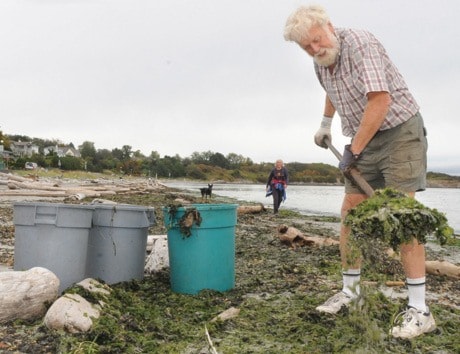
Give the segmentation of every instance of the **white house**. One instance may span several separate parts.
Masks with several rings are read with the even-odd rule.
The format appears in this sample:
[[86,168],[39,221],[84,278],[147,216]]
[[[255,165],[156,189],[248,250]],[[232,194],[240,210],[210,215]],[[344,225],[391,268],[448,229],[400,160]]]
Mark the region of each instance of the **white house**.
[[11,142],[10,144],[10,148],[14,156],[25,157],[29,157],[33,155],[34,154],[38,154],[39,152],[39,146],[34,144],[30,142],[22,142],[18,141],[20,142]]
[[58,157],[72,156],[73,157],[80,158],[81,156],[80,151],[70,146],[49,146],[44,148],[44,154],[45,156],[50,154],[51,153],[56,153]]

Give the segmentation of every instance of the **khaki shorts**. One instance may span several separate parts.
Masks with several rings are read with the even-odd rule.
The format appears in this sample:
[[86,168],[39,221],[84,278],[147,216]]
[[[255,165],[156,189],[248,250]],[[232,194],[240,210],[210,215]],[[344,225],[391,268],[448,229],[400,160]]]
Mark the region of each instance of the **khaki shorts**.
[[[366,181],[370,184],[373,189],[379,189],[387,187],[392,187],[407,193],[425,190],[426,186],[427,154],[428,145],[422,116],[418,113],[407,121],[394,128],[378,132],[372,139],[366,147],[357,163],[357,167]],[[359,188],[347,179],[345,179],[345,192],[353,194],[358,193],[363,193]]]

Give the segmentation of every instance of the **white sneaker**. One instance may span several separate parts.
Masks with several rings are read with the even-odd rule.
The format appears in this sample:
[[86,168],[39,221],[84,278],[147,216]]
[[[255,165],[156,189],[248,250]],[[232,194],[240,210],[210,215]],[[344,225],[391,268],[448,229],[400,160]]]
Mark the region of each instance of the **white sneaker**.
[[409,339],[420,335],[424,333],[432,332],[436,329],[436,325],[434,319],[432,315],[429,311],[425,312],[416,309],[412,307],[408,307],[407,309],[396,316],[394,323],[398,324],[390,330],[390,334],[394,337],[399,338],[405,338]]
[[341,291],[328,299],[326,302],[316,308],[317,311],[323,312],[331,314],[335,314],[339,312],[342,307],[343,306],[348,307],[352,301],[356,300],[356,298],[354,298],[345,293],[346,292]]

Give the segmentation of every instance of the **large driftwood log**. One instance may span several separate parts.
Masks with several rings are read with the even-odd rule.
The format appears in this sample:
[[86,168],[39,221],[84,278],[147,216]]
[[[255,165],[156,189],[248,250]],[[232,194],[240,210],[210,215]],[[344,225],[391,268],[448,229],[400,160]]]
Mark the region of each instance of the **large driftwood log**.
[[63,191],[54,191],[32,190],[3,190],[1,191],[0,192],[0,196],[28,196],[49,197],[65,197],[67,192]]
[[428,274],[437,275],[444,275],[451,278],[460,279],[460,266],[458,266],[446,261],[426,261],[425,263],[426,267],[426,271]]
[[18,319],[35,319],[44,315],[46,311],[46,304],[54,301],[58,297],[59,280],[55,274],[45,268],[39,267],[35,267],[27,271],[9,271],[0,273],[0,323],[2,323]]
[[25,182],[10,181],[7,185],[9,189],[33,189],[37,190],[58,191],[65,191],[65,188],[57,187],[56,185],[47,183]]
[[32,181],[36,179],[35,177],[29,178],[24,177],[16,175],[10,174],[5,175],[5,177],[8,180],[22,182],[28,182]]

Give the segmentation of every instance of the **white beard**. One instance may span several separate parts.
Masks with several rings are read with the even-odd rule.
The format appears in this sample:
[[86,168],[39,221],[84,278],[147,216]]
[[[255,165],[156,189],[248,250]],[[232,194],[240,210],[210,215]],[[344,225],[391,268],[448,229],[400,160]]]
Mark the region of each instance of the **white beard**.
[[321,56],[314,56],[313,58],[316,63],[321,66],[328,67],[332,65],[336,62],[337,57],[339,53],[339,48],[329,48],[325,49],[325,54]]
[[320,53],[324,55],[319,56],[315,55],[313,58],[316,63],[321,66],[328,67],[334,64],[336,61],[340,51],[340,45],[337,39],[334,34],[328,31],[328,36],[332,42],[334,47],[330,48],[324,48],[322,52]]

